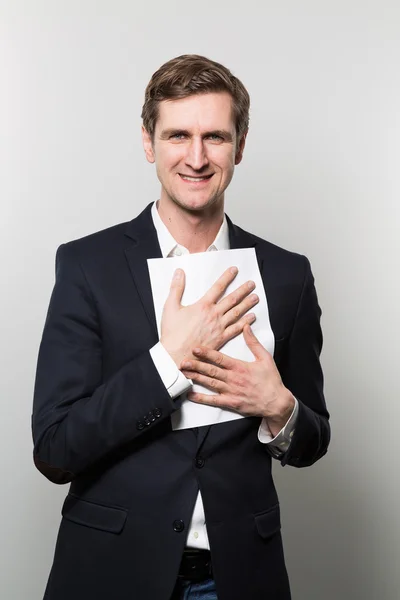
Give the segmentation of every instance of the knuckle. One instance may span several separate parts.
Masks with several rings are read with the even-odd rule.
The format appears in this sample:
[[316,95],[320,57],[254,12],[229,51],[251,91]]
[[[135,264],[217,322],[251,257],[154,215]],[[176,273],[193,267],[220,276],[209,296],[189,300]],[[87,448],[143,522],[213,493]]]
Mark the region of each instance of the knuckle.
[[210,306],[204,305],[203,308],[203,312],[206,313],[207,319],[207,321],[211,323],[216,321],[218,317],[216,306]]
[[234,325],[234,331],[235,335],[237,335],[241,333],[243,329],[244,325],[243,321],[239,321],[238,323]]
[[222,366],[224,361],[224,357],[222,355],[218,355],[215,362],[216,362],[218,366]]
[[198,305],[199,309],[202,313],[207,313],[205,312],[209,311],[209,306],[207,302],[204,300],[202,299],[198,301]]
[[232,398],[230,401],[230,405],[232,409],[239,412],[241,407],[242,402],[241,404],[240,400],[236,399],[237,398]]
[[211,378],[216,378],[217,374],[217,368],[215,367],[211,367],[209,374]]
[[219,349],[220,348],[226,343],[227,339],[222,335],[218,335],[215,339],[215,349]]
[[233,406],[235,410],[240,410],[240,407],[241,409],[243,403],[238,399],[234,398],[236,399],[232,399],[232,406]]

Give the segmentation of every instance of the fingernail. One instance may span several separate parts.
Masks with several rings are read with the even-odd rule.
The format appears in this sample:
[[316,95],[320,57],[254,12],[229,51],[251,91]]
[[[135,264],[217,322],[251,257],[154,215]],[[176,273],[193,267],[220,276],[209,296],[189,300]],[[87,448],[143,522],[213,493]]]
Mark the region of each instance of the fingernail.
[[248,282],[248,287],[249,289],[253,289],[255,287],[255,283],[253,281],[249,281],[251,282]]
[[194,354],[201,354],[201,348],[195,348],[193,351]]
[[249,321],[254,321],[256,317],[254,313],[249,313],[247,318],[248,318]]
[[191,362],[186,361],[186,362],[183,363],[182,367],[188,369],[190,369],[192,365]]
[[238,272],[238,271],[237,267],[232,267],[231,266],[230,271],[233,274],[237,274]]
[[182,270],[181,269],[177,269],[174,274],[174,279],[180,279],[182,274]]

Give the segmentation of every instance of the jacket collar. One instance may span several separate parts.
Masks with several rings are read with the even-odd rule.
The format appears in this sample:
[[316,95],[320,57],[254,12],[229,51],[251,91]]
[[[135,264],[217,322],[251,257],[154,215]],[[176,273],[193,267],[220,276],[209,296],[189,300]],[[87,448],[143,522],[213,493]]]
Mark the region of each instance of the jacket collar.
[[[146,258],[162,257],[161,250],[158,243],[157,234],[152,217],[151,213],[153,201],[134,219],[127,224],[125,231],[125,235],[133,240],[138,244],[143,243],[148,243],[150,238],[153,242],[149,245],[157,255],[153,256],[149,256]],[[257,246],[258,238],[252,234],[233,224],[230,218],[226,214],[226,218],[229,230],[229,240],[231,249],[248,248]]]

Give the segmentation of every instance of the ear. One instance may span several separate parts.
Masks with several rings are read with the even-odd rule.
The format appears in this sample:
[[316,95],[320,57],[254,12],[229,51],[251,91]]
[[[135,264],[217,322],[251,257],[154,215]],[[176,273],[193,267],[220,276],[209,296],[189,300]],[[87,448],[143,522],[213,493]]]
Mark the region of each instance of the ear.
[[235,165],[237,165],[242,161],[245,144],[248,131],[248,129],[243,135],[239,143],[235,156]]
[[142,128],[142,138],[145,155],[148,161],[148,162],[153,163],[155,162],[155,157],[154,153],[152,140],[150,135],[144,127],[143,125]]

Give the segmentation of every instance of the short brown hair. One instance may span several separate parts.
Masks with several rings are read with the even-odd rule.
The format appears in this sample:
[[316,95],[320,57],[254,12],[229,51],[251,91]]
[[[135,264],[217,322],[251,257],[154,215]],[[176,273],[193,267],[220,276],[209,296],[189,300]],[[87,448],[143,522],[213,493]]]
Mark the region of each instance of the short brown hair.
[[193,54],[179,56],[163,64],[153,75],[145,90],[145,99],[141,115],[144,127],[153,139],[156,122],[159,115],[158,106],[161,101],[186,98],[191,95],[218,92],[228,92],[232,98],[233,117],[234,119],[238,144],[244,133],[248,130],[249,122],[250,97],[246,89],[239,79],[234,76],[226,67],[205,57]]

